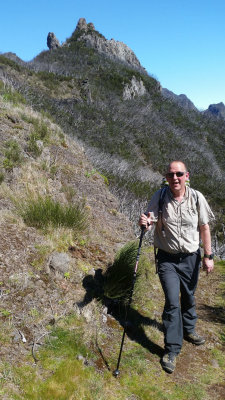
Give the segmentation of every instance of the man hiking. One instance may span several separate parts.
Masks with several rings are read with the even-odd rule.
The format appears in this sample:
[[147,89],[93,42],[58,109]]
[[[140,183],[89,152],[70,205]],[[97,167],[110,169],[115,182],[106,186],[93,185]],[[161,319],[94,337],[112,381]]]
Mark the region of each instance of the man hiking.
[[[204,247],[203,267],[207,274],[213,270],[214,266],[209,225],[210,220],[215,218],[205,198],[201,193],[190,188],[186,184],[189,179],[189,173],[183,161],[172,161],[167,168],[166,176],[168,187],[157,191],[153,196],[148,206],[146,213],[141,215],[138,223],[145,226],[148,231],[151,227],[152,221],[156,221],[154,236],[154,245],[158,250],[156,257],[157,269],[165,298],[165,303],[162,317],[164,329],[165,352],[161,360],[162,367],[167,372],[172,373],[175,369],[177,356],[181,350],[183,338],[196,345],[201,345],[205,343],[205,339],[198,334],[195,330],[197,318],[194,295],[197,284],[201,259],[199,246],[200,236]],[[162,190],[164,191],[162,200]]]

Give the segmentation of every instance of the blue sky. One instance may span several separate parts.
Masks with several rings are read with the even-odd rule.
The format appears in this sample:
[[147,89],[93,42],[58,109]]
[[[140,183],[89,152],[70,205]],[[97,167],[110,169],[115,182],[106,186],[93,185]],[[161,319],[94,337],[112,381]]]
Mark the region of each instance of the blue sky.
[[54,32],[60,42],[64,42],[72,34],[80,17],[86,18],[86,22],[93,22],[96,29],[108,39],[113,38],[126,44],[131,48],[147,71],[158,79],[162,85],[177,94],[186,94],[198,109],[206,109],[209,105],[221,102],[225,103],[225,0],[123,0],[44,0],[1,0],[0,49],[1,53],[11,51],[26,61],[30,60],[42,51],[47,49],[46,39],[48,32]]

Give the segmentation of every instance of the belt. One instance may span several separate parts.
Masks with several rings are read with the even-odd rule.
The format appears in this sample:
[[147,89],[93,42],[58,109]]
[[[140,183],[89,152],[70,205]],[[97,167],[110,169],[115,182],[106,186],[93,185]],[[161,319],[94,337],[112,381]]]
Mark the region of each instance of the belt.
[[170,259],[174,259],[175,260],[179,259],[183,259],[187,257],[187,256],[191,256],[197,253],[199,253],[199,248],[196,252],[186,253],[181,252],[177,253],[170,253],[160,249],[158,249],[157,257],[161,255],[162,256],[164,256]]

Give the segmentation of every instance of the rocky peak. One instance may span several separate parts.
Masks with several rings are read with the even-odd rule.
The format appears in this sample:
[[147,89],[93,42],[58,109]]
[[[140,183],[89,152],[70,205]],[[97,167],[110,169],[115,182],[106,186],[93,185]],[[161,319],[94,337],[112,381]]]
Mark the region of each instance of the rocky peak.
[[141,65],[138,59],[134,53],[127,45],[122,42],[116,41],[113,39],[108,40],[102,35],[97,31],[96,31],[93,23],[87,23],[85,18],[80,18],[78,22],[75,30],[71,37],[78,36],[76,40],[84,42],[87,47],[91,47],[95,49],[100,53],[107,55],[108,57],[122,61],[134,67],[142,72],[146,73],[146,71]]
[[87,24],[86,19],[84,18],[80,18],[78,21],[75,31],[75,32],[79,32],[82,31],[86,32],[90,29],[95,30],[94,24],[92,23]]
[[214,116],[219,116],[217,117],[225,118],[225,106],[223,102],[221,102],[217,104],[213,104],[209,105],[209,106],[205,113],[209,115],[210,114]]
[[[147,73],[145,69],[141,65],[138,59],[134,53],[127,45],[122,42],[117,41],[113,39],[107,40],[103,35],[96,31],[93,23],[87,23],[85,18],[79,18],[75,31],[73,32],[71,36],[63,45],[70,46],[72,41],[81,41],[88,47],[94,48],[99,52],[111,58],[119,60],[140,71],[143,73]],[[60,47],[60,44],[54,33],[49,32],[47,39],[47,45],[50,50]]]
[[53,32],[49,32],[47,38],[47,45],[51,51],[51,49],[55,49],[59,47],[60,47],[60,43]]

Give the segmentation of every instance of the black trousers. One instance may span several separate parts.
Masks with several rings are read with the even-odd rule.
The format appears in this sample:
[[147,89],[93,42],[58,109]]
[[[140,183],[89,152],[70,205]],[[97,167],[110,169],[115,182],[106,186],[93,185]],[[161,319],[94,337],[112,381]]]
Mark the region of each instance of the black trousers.
[[194,331],[197,318],[194,295],[197,285],[201,259],[200,250],[193,253],[186,253],[170,254],[159,249],[157,254],[158,268],[158,273],[165,297],[165,304],[162,316],[164,332],[165,351],[172,352],[178,354],[181,350],[183,339],[183,333],[190,333]]

